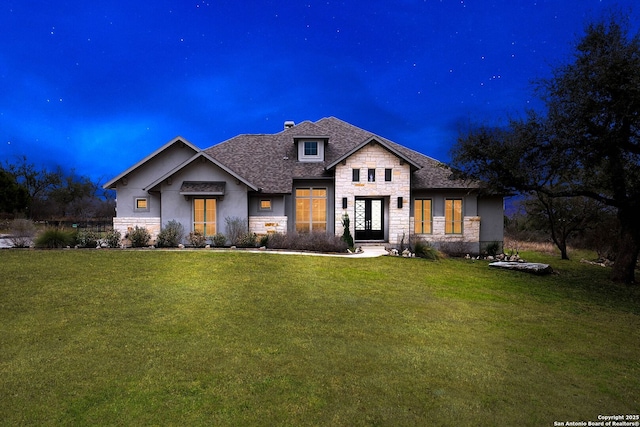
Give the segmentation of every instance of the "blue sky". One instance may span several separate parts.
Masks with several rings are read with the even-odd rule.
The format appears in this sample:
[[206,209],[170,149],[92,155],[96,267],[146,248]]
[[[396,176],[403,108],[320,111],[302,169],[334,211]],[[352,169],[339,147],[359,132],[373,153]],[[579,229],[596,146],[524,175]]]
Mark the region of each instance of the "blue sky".
[[241,133],[273,133],[282,130],[284,120],[305,121],[332,115],[445,162],[460,130],[470,123],[495,124],[538,105],[531,81],[548,76],[551,67],[567,60],[587,21],[600,18],[612,7],[636,18],[632,0],[484,0],[252,1],[176,0],[138,1],[43,1],[5,0],[0,8],[0,88],[0,160],[12,162],[22,155],[38,166],[61,166],[105,182],[179,134],[203,149]]

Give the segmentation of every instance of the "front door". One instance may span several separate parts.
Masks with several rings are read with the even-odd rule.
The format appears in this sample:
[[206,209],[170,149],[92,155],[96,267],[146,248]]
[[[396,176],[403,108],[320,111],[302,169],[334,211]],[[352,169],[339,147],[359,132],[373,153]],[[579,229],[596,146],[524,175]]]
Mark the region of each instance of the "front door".
[[361,198],[355,200],[355,240],[384,240],[384,199],[380,198]]

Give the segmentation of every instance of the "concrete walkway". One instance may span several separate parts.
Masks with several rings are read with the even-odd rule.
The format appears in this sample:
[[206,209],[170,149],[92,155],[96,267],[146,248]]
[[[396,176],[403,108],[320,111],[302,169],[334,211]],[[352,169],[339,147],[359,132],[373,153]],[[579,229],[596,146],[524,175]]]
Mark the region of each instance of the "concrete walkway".
[[[238,249],[246,252],[288,255],[322,256],[327,257],[358,258],[372,258],[389,255],[388,253],[383,245],[368,245],[366,246],[362,246],[362,252],[348,254],[350,253],[320,253],[316,252],[277,250],[265,250],[255,249],[257,250]],[[228,251],[234,251],[234,249],[228,249]]]

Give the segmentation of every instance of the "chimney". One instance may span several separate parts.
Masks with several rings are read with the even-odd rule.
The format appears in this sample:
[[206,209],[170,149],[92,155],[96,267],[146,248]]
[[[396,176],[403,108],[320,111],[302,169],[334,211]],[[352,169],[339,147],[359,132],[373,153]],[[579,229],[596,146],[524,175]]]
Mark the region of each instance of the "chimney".
[[289,120],[284,122],[284,130],[289,129],[295,126],[295,122]]

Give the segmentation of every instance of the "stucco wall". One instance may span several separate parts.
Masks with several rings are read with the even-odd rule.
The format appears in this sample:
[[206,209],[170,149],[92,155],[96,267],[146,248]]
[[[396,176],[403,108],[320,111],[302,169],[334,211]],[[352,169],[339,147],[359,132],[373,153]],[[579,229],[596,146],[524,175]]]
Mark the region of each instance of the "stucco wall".
[[[116,217],[140,217],[155,218],[160,216],[160,200],[159,195],[150,194],[144,189],[158,178],[168,172],[194,155],[195,153],[193,149],[179,142],[176,142],[157,155],[138,167],[126,176],[117,182]],[[135,199],[144,197],[148,198],[149,204],[148,210],[144,211],[136,211],[135,206]]]
[[204,159],[202,161],[198,160],[185,167],[172,176],[170,181],[165,181],[161,184],[162,202],[161,216],[163,225],[170,221],[175,220],[183,224],[186,235],[193,230],[193,207],[192,197],[181,195],[180,191],[183,181],[215,181],[226,182],[224,197],[217,197],[216,232],[226,234],[226,228],[225,217],[238,217],[242,219],[248,219],[248,211],[247,186],[214,164]]

